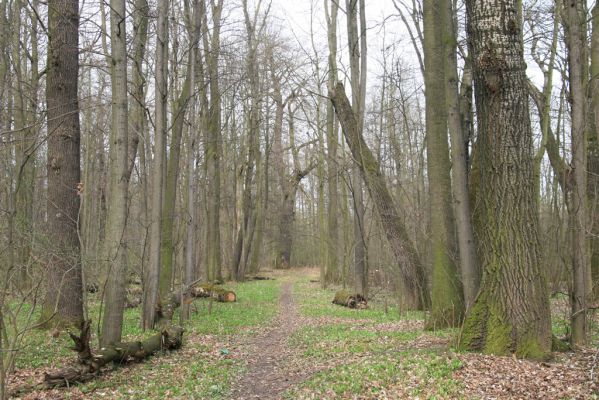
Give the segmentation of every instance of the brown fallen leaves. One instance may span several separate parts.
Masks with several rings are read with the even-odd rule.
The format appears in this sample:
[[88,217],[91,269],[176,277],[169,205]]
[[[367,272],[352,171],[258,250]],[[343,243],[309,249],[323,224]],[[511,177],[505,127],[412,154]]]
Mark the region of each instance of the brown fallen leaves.
[[455,373],[454,378],[462,382],[464,389],[464,398],[493,399],[595,399],[599,398],[599,383],[595,375],[595,382],[591,381],[591,368],[595,351],[588,349],[577,352],[557,354],[553,362],[537,362],[522,360],[517,360],[510,357],[502,357],[474,354],[460,354],[456,356],[461,360],[463,367]]

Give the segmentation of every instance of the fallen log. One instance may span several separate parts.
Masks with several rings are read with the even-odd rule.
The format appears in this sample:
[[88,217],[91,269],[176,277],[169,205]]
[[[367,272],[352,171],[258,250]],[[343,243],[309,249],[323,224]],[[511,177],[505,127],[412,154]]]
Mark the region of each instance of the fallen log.
[[80,337],[69,333],[75,344],[73,348],[78,354],[78,361],[72,364],[53,372],[45,373],[42,388],[52,388],[71,385],[75,383],[82,383],[90,380],[97,376],[98,371],[110,362],[120,364],[131,361],[140,361],[159,351],[178,349],[182,345],[183,327],[170,326],[143,341],[117,343],[101,348],[94,355],[90,347],[90,321],[85,321],[82,325]]
[[202,298],[211,298],[217,301],[222,302],[236,302],[236,296],[235,292],[225,289],[220,286],[210,283],[203,283],[194,286],[190,289],[190,293],[191,297]]
[[265,280],[275,280],[275,278],[264,276],[257,275],[255,276],[250,276],[245,279],[249,281],[252,280],[260,281]]
[[336,293],[332,303],[350,308],[357,309],[364,309],[368,308],[367,301],[363,295],[359,294],[352,294],[345,290],[340,290],[336,292]]

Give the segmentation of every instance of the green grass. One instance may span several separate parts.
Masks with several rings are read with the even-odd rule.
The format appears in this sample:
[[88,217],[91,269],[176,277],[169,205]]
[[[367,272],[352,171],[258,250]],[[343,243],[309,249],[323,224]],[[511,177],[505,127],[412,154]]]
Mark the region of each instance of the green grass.
[[396,321],[403,319],[415,320],[424,319],[424,312],[414,311],[400,312],[394,301],[390,300],[385,311],[385,304],[379,301],[373,301],[369,302],[369,308],[364,310],[351,309],[332,304],[336,289],[328,289],[324,290],[319,287],[317,283],[310,283],[306,277],[300,280],[294,287],[294,295],[299,300],[301,313],[306,316],[313,317],[332,317],[354,319],[367,319],[376,322],[387,322]]
[[[88,398],[112,398],[143,399],[154,398],[227,399],[232,381],[242,370],[242,366],[226,352],[216,348],[215,339],[226,344],[231,335],[251,334],[254,328],[268,324],[277,312],[280,282],[271,280],[227,284],[226,287],[236,292],[238,301],[234,303],[219,303],[204,299],[198,299],[193,302],[191,319],[186,322],[183,348],[179,351],[155,356],[141,363],[117,367],[115,373],[106,372],[103,376],[77,388]],[[33,329],[26,333],[16,361],[16,368],[54,368],[75,360],[76,354],[70,349],[72,343],[66,332],[55,338],[47,331]],[[153,332],[142,332],[140,328],[140,308],[125,310],[123,329],[123,340],[139,340]],[[99,303],[94,294],[89,297],[89,317],[94,322],[93,343],[97,347],[97,322],[99,318]],[[31,307],[26,304],[19,314],[21,327],[27,323],[26,313]],[[34,323],[39,317],[39,309],[33,311],[30,321]],[[205,334],[217,338],[204,344]],[[178,313],[174,319],[176,324],[179,320]],[[70,392],[64,392],[65,398],[70,396]]]
[[[295,286],[295,295],[299,300],[302,314],[312,318],[329,317],[342,319],[322,325],[310,326],[299,329],[289,339],[290,345],[300,348],[307,363],[317,365],[321,361],[324,369],[287,393],[286,398],[352,398],[356,397],[377,398],[386,398],[385,390],[389,389],[392,397],[402,396],[406,398],[453,399],[459,398],[460,385],[452,378],[453,372],[460,367],[459,359],[447,357],[445,349],[433,350],[411,350],[412,342],[421,338],[452,337],[456,332],[452,329],[426,333],[420,329],[396,330],[380,324],[405,320],[424,320],[424,312],[399,313],[396,306],[386,306],[380,301],[370,301],[368,310],[354,310],[331,304],[335,290],[324,290],[302,278]],[[332,357],[339,359],[337,366],[330,368],[325,362]]]
[[422,335],[423,331],[391,331],[379,332],[373,331],[374,327],[373,325],[357,329],[347,324],[335,324],[316,327],[306,327],[299,330],[290,337],[290,344],[304,348],[304,355],[308,357],[323,358],[328,358],[333,354],[350,353],[381,352],[395,348],[405,343],[415,339]]
[[357,396],[363,396],[369,398],[386,398],[384,391],[392,392],[393,397],[439,399],[460,399],[460,384],[452,378],[453,371],[460,368],[460,360],[453,358],[448,358],[445,354],[428,351],[389,352],[372,357],[366,357],[357,361],[351,361],[328,370],[322,371],[314,375],[298,387],[286,392],[286,397],[290,399],[305,398],[353,398]]
[[200,312],[193,315],[188,324],[198,333],[220,335],[238,333],[240,329],[255,326],[266,324],[273,318],[277,311],[277,304],[280,286],[279,282],[272,280],[268,281],[254,281],[238,284],[233,284],[226,286],[237,293],[237,303],[224,303],[212,302],[211,313],[208,313],[208,300],[198,301],[194,303]]

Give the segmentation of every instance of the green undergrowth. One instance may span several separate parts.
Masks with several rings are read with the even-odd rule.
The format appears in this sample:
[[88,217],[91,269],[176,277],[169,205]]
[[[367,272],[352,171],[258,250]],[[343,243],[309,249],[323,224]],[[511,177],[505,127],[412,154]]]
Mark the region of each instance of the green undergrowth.
[[[232,379],[238,376],[242,368],[227,348],[212,348],[217,344],[225,346],[230,335],[251,334],[260,327],[268,324],[276,314],[280,287],[280,281],[269,280],[226,284],[227,288],[236,291],[237,303],[220,303],[205,299],[197,299],[192,303],[190,320],[185,323],[184,343],[182,350],[156,356],[140,363],[118,367],[114,373],[110,373],[110,367],[104,375],[77,388],[88,398],[160,399],[169,398],[227,399]],[[65,331],[56,337],[47,331],[33,329],[26,333],[16,364],[17,368],[42,368],[53,369],[75,360],[76,354],[71,350],[72,342]],[[123,341],[139,340],[153,332],[142,332],[140,328],[140,307],[124,311]],[[88,315],[94,323],[93,345],[97,346],[96,330],[100,306],[93,294],[89,299]],[[30,321],[35,321],[38,316],[36,309]],[[204,337],[213,337],[212,341],[204,343]],[[64,394],[67,399],[72,394],[65,390]],[[177,313],[174,318],[175,324],[180,320]]]
[[[298,329],[289,339],[290,345],[299,349],[303,358],[318,371],[307,380],[286,393],[287,399],[337,398],[402,398],[459,399],[460,384],[452,378],[454,371],[460,367],[460,362],[457,358],[448,356],[446,341],[437,338],[451,339],[456,333],[455,329],[439,330],[435,332],[424,332],[414,320],[424,320],[424,312],[400,313],[395,305],[386,305],[380,300],[370,301],[368,310],[354,310],[330,304],[336,290],[330,289],[324,290],[304,278],[295,285],[295,295],[298,300],[303,315],[314,318],[317,323]],[[328,322],[319,318],[338,318]]]
[[193,305],[197,312],[193,314],[187,326],[191,326],[196,333],[203,334],[219,335],[239,333],[243,328],[265,325],[274,317],[277,311],[277,301],[279,296],[280,286],[279,281],[270,280],[266,281],[252,281],[227,285],[228,289],[235,291],[237,295],[237,303],[223,303],[213,302],[209,306],[210,300],[196,300]]
[[232,359],[207,357],[208,348],[197,352],[193,359],[183,359],[175,352],[142,364],[126,367],[129,371],[117,371],[107,376],[103,379],[92,381],[79,388],[90,399],[110,398],[117,399],[161,399],[166,398],[225,399],[229,398],[229,388],[231,384],[243,368]]
[[353,309],[332,304],[335,293],[338,288],[332,289],[321,289],[318,283],[309,282],[308,278],[303,278],[298,281],[294,287],[294,293],[295,297],[299,302],[301,313],[306,316],[311,317],[330,317],[354,319],[367,319],[376,322],[388,322],[397,321],[401,319],[414,320],[424,319],[424,312],[416,311],[405,311],[401,312],[397,306],[397,300],[391,297],[387,298],[387,307],[382,299],[369,300],[368,309],[361,310]]
[[422,335],[423,331],[376,331],[376,327],[372,325],[358,327],[347,324],[334,324],[330,325],[304,327],[293,334],[289,340],[292,345],[302,348],[305,357],[328,358],[333,354],[349,353],[351,354],[371,352],[382,352],[399,347],[410,341],[415,339]]
[[448,357],[445,353],[425,350],[421,351],[388,352],[375,356],[366,357],[355,361],[349,361],[332,368],[317,373],[298,387],[287,392],[285,397],[289,399],[316,398],[414,398],[437,399],[460,399],[461,384],[452,378],[453,372],[461,367],[460,361],[456,358]]

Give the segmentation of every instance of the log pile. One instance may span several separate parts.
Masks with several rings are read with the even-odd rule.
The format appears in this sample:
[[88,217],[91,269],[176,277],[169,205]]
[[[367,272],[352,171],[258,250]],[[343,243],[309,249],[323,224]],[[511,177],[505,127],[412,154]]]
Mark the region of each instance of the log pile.
[[363,295],[359,294],[352,294],[345,290],[340,290],[336,292],[334,299],[332,303],[350,308],[357,309],[364,309],[368,308],[367,301]]
[[194,286],[190,289],[190,293],[191,297],[200,298],[211,298],[219,302],[236,302],[236,296],[235,292],[225,289],[220,286],[210,283],[202,283]]

